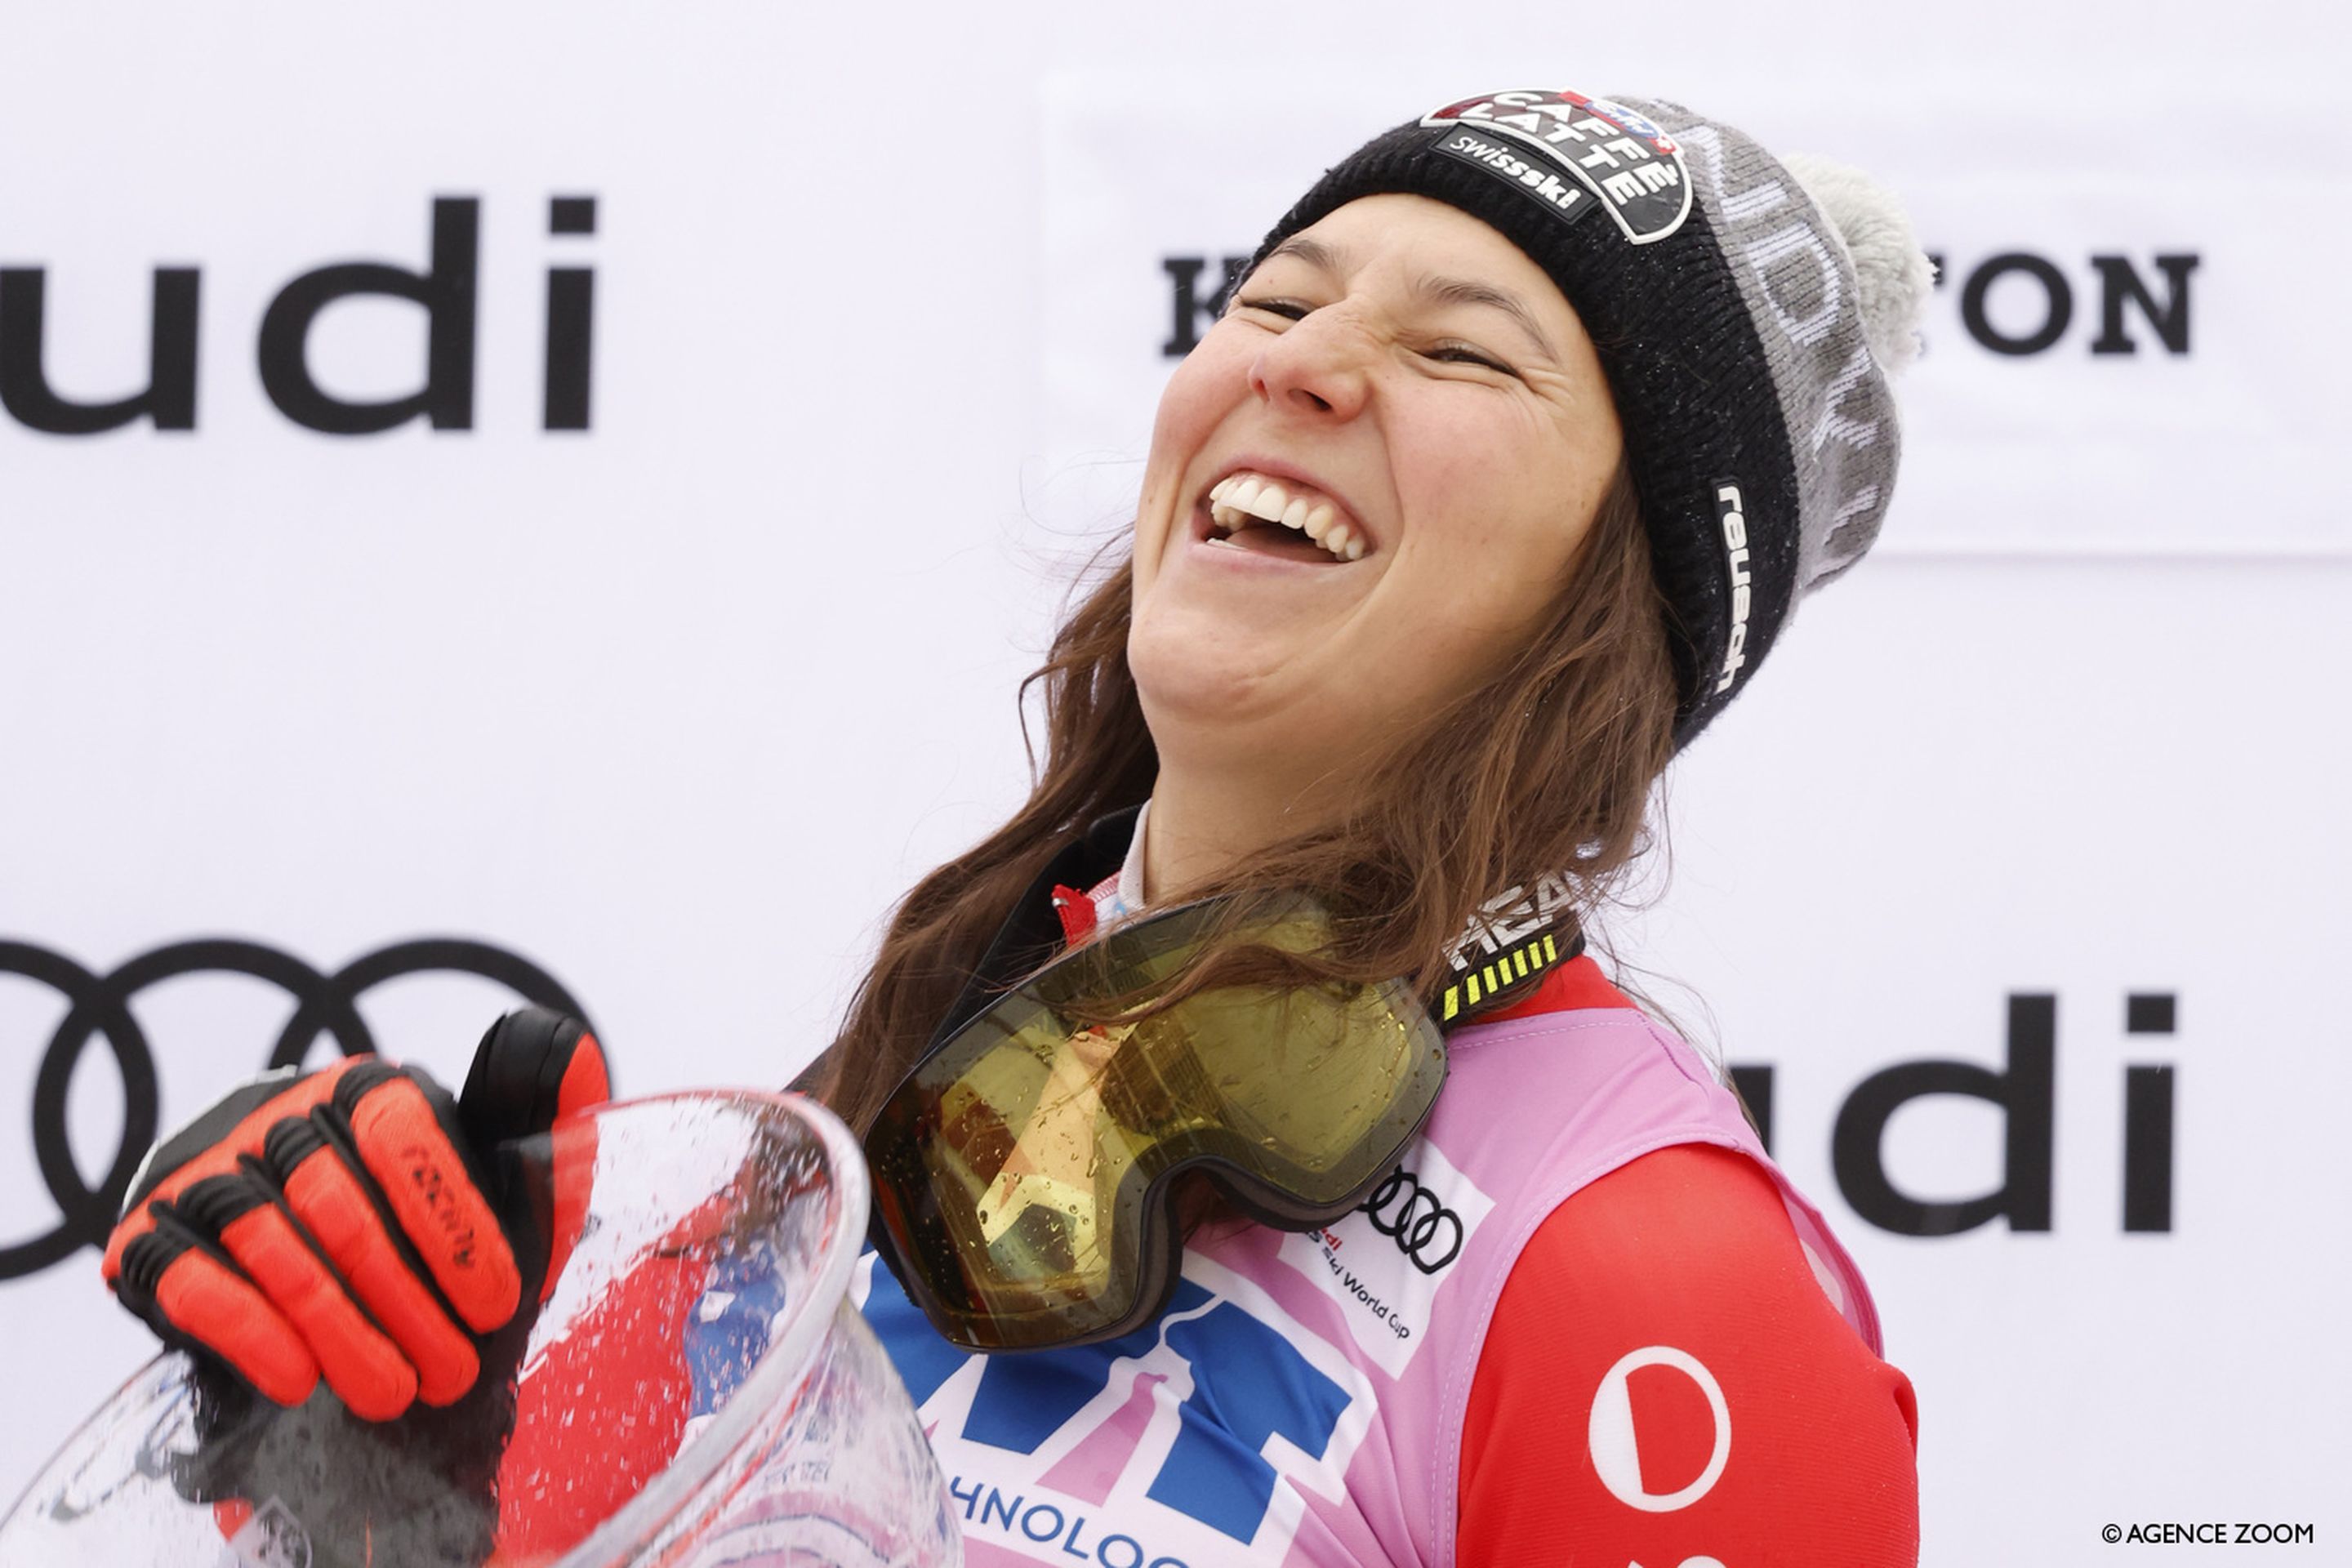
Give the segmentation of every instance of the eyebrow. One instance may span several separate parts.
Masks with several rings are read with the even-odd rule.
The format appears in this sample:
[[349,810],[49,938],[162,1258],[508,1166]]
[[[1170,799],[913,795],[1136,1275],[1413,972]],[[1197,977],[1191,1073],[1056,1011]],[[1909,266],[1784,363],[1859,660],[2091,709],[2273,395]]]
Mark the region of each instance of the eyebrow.
[[1425,274],[1414,279],[1410,289],[1414,297],[1439,303],[1486,306],[1497,310],[1508,316],[1546,359],[1556,361],[1559,357],[1528,307],[1516,295],[1493,286],[1470,280]]
[[[1517,294],[1477,281],[1424,273],[1415,278],[1409,286],[1412,297],[1422,301],[1488,307],[1505,313],[1544,357],[1555,361],[1559,357],[1527,304]],[[1292,255],[1309,265],[1335,275],[1348,270],[1339,250],[1306,236],[1294,236],[1279,244],[1270,255]]]

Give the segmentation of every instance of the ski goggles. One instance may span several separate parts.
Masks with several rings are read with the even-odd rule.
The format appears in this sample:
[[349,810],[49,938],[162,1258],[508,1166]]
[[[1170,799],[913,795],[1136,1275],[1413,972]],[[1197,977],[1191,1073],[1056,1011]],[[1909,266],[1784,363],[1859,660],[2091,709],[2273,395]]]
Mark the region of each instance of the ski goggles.
[[996,997],[925,1055],[887,1102],[864,1140],[875,1181],[874,1242],[910,1296],[950,1342],[978,1351],[1034,1349],[1119,1338],[1157,1318],[1174,1291],[1181,1251],[1176,1181],[1200,1172],[1244,1213],[1284,1230],[1305,1230],[1337,1222],[1391,1170],[1433,1110],[1446,1073],[1444,1037],[1418,995],[1402,979],[1370,986],[1233,984],[1205,989],[1148,1016],[1105,1025],[1083,1016],[1085,1005],[1164,989],[1221,930],[1286,952],[1314,952],[1330,943],[1328,917],[1303,900],[1234,921],[1227,900],[1205,900],[1139,920],[1062,957]]

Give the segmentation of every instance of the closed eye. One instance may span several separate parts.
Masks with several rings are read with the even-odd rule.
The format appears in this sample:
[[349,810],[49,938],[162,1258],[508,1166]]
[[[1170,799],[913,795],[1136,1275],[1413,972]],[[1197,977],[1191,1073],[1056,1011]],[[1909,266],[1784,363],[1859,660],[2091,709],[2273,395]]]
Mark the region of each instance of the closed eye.
[[[1471,364],[1518,379],[1516,368],[1465,343],[1445,342],[1422,351],[1423,357],[1441,363]],[[1263,311],[1293,321],[1301,321],[1317,307],[1292,299],[1263,296],[1237,297],[1233,300],[1232,309]]]
[[1314,308],[1293,300],[1265,297],[1236,298],[1234,308],[1262,310],[1293,321],[1302,320]]
[[1478,351],[1459,343],[1444,343],[1423,351],[1424,357],[1443,363],[1473,364],[1517,378],[1518,374],[1513,367]]

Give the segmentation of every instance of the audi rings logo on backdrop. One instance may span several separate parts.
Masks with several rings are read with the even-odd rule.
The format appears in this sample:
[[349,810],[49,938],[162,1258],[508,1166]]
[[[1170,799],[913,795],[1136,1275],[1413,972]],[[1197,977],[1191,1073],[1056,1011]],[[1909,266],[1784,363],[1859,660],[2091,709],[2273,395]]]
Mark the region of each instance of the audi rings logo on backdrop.
[[[430,973],[468,973],[500,984],[526,1000],[585,1018],[585,1011],[563,985],[539,965],[498,946],[462,938],[429,938],[388,944],[329,974],[278,949],[235,938],[178,942],[144,953],[101,976],[66,956],[27,942],[0,939],[0,975],[16,975],[58,991],[69,1005],[40,1055],[32,1094],[32,1137],[37,1169],[60,1217],[48,1231],[29,1240],[0,1246],[0,1281],[31,1274],[68,1258],[83,1247],[101,1247],[134,1173],[159,1131],[157,1066],[149,1041],[128,1005],[136,994],[166,980],[201,973],[245,974],[279,987],[295,1001],[294,1011],[256,1070],[299,1065],[320,1035],[331,1036],[344,1056],[373,1052],[375,1040],[355,1005],[363,993],[395,978]],[[103,1177],[93,1186],[85,1181],[69,1142],[68,1092],[74,1068],[89,1047],[101,1041],[111,1050],[120,1071],[125,1100],[120,1143]]]
[[1458,1257],[1465,1237],[1461,1215],[1444,1205],[1411,1172],[1401,1168],[1385,1177],[1360,1206],[1375,1229],[1395,1240],[1408,1260],[1427,1276],[1440,1272]]

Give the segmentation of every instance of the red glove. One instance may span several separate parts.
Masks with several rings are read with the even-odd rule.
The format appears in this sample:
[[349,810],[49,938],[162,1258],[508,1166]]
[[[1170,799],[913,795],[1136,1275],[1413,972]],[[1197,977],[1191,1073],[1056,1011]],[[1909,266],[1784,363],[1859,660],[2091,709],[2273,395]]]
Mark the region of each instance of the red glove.
[[459,1101],[422,1071],[359,1056],[310,1075],[273,1074],[238,1089],[154,1149],[140,1173],[106,1250],[102,1274],[121,1302],[169,1342],[211,1353],[278,1404],[301,1403],[321,1375],[346,1406],[367,1420],[391,1420],[417,1400],[446,1406],[473,1386],[481,1367],[477,1341],[513,1319],[528,1284],[551,1283],[573,1230],[572,1183],[558,1170],[551,1215],[532,1213],[541,1204],[490,1187],[477,1156],[499,1142],[542,1131],[558,1116],[609,1098],[603,1050],[578,1021],[535,1007],[503,1017],[483,1038]]

